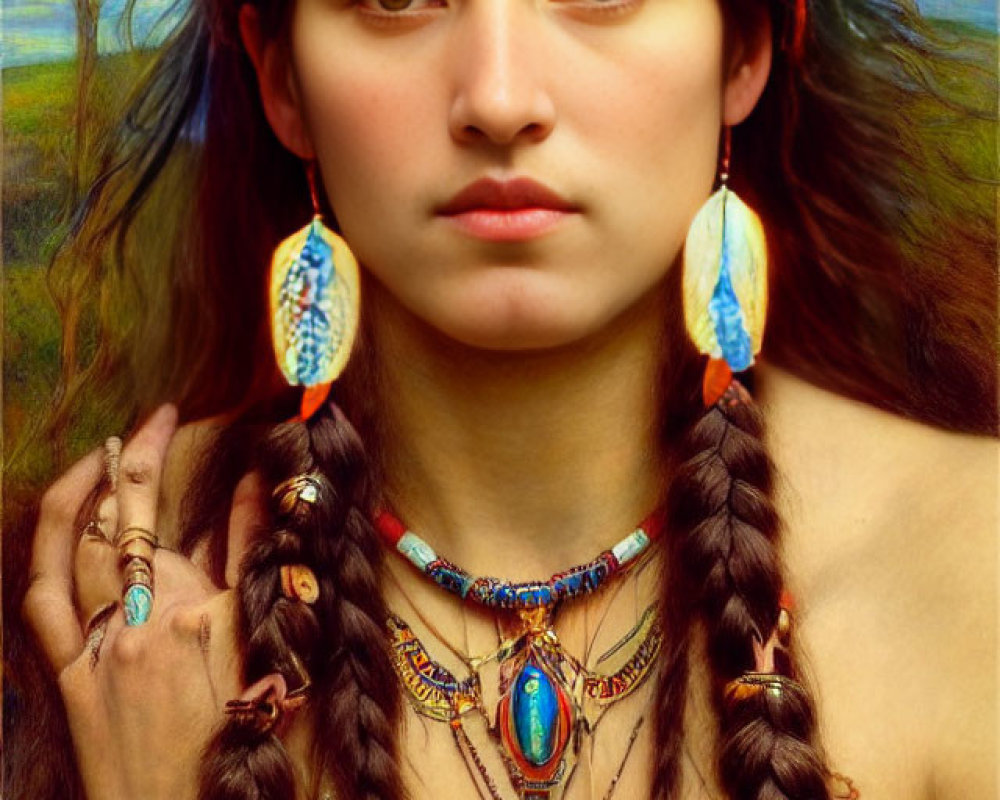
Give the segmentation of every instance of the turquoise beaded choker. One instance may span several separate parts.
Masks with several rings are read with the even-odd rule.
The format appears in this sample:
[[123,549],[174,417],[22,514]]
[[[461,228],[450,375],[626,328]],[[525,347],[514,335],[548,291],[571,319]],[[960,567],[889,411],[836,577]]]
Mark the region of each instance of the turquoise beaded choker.
[[491,577],[473,577],[456,565],[441,557],[418,535],[408,530],[400,520],[387,511],[380,511],[375,518],[375,527],[385,543],[394,548],[437,584],[462,598],[488,608],[517,610],[551,606],[563,600],[593,593],[607,581],[622,571],[648,548],[650,542],[658,536],[662,527],[662,515],[653,513],[632,532],[592,561],[553,575],[547,581],[514,583]]

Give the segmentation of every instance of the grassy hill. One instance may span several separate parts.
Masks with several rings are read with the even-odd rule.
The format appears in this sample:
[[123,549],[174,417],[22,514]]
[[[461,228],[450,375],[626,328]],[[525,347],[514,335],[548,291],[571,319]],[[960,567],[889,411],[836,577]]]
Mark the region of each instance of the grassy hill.
[[[61,237],[70,208],[69,175],[73,151],[73,119],[76,91],[76,62],[66,61],[3,69],[3,229],[4,301],[3,328],[3,425],[5,449],[8,453],[26,424],[51,398],[58,372],[60,328],[58,314],[46,286],[46,267]],[[100,125],[107,124],[123,101],[125,92],[149,58],[146,53],[107,56],[101,59],[93,88],[94,119]]]

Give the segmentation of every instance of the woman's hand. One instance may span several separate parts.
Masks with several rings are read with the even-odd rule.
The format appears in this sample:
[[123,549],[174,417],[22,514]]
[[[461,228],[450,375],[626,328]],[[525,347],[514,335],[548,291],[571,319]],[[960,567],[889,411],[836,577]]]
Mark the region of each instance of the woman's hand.
[[[117,491],[106,496],[95,511],[99,525],[88,524],[84,507],[104,472],[103,450],[95,450],[75,464],[44,494],[32,557],[32,581],[24,602],[24,612],[59,680],[86,795],[91,800],[187,800],[196,796],[201,751],[224,716],[225,701],[239,695],[239,668],[234,635],[234,592],[217,590],[201,570],[175,552],[157,548],[153,560],[153,601],[150,619],[142,624],[127,627],[121,605],[123,581],[115,534],[134,526],[156,532],[156,515],[165,454],[176,427],[177,409],[167,404],[151,416],[122,450]],[[240,485],[230,525],[234,540],[243,541],[249,522],[247,494],[257,487],[249,475]]]

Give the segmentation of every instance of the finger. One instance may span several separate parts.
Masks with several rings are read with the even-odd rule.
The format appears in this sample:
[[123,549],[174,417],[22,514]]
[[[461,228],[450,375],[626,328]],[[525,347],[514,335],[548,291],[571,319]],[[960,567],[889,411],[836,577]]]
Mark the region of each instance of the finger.
[[[123,600],[123,581],[120,550],[100,534],[81,536],[76,551],[74,574],[79,617],[84,628],[98,610],[105,608],[109,604],[116,604]],[[152,554],[152,571],[155,576],[155,594],[158,600],[172,601],[177,598],[189,602],[214,590],[214,586],[206,573],[191,561],[172,551],[158,548]],[[113,520],[115,513],[113,496],[104,501],[101,508],[102,518]]]
[[229,590],[217,594],[204,606],[209,615],[209,625],[201,628],[201,643],[206,659],[206,665],[213,692],[215,708],[224,712],[226,702],[239,694],[241,686],[241,664],[239,655],[240,651],[236,627],[236,614],[237,599],[235,591]]
[[[222,717],[225,701],[238,692],[239,674],[232,599],[218,592],[202,601],[191,599],[165,604],[146,626],[127,627],[119,604],[102,620],[98,644],[71,663],[59,678],[87,796],[129,799],[154,794],[158,797],[165,780],[172,786],[171,796],[194,796],[190,788],[177,786],[178,777],[196,775],[201,748]],[[172,565],[192,566],[168,552],[159,568],[169,575]],[[167,743],[166,749],[149,745]]]
[[[157,576],[157,603],[148,625],[137,626],[144,629],[165,625],[175,634],[185,632],[190,633],[192,623],[179,612],[194,607],[219,592],[206,575],[186,558],[171,551],[158,549],[155,554],[155,564],[154,571]],[[126,626],[120,585],[116,585],[108,595],[111,599],[99,604],[95,603],[84,621],[84,649],[93,669],[99,659],[106,643],[116,638],[118,628]],[[99,553],[100,543],[95,543],[90,549],[92,553]],[[194,618],[195,639],[198,633],[198,618]],[[105,550],[116,553],[116,548],[105,546]],[[177,624],[186,618],[188,625]]]
[[114,741],[108,721],[108,708],[94,674],[97,663],[96,653],[88,650],[66,666],[59,676],[59,686],[66,710],[70,733],[72,737],[86,797],[119,798],[127,796],[121,782],[122,776],[114,758],[107,758],[106,754],[114,752]]
[[118,486],[119,531],[134,525],[155,531],[156,513],[158,503],[160,482],[166,450],[177,425],[177,408],[170,403],[160,406],[124,447],[121,455]]
[[74,572],[76,588],[77,607],[82,628],[98,609],[120,599],[121,589],[118,561],[118,550],[107,540],[100,536],[80,536],[74,560]]
[[[99,519],[99,507],[107,495],[106,481],[103,475],[101,479],[95,484],[79,506],[74,519],[74,530],[80,531],[90,522]],[[104,528],[105,532],[110,529]]]
[[155,537],[160,482],[165,454],[177,423],[177,408],[171,404],[161,405],[124,447],[121,454],[118,487],[119,525],[116,542],[120,551],[138,555],[141,560],[129,559],[124,567],[128,610],[137,625],[146,621],[154,598],[151,585],[152,575],[149,569],[153,560],[153,543],[138,540],[127,546],[126,534],[134,534],[138,531],[146,531]]
[[102,498],[93,514],[92,521],[87,524],[78,540],[74,562],[74,578],[77,607],[81,623],[84,627],[97,610],[119,599],[121,582],[118,564],[118,552],[111,541],[117,528],[117,502],[115,494],[109,493]]
[[265,493],[266,489],[262,478],[258,472],[254,471],[245,475],[235,487],[228,523],[228,539],[225,578],[227,586],[234,587],[238,583],[239,569],[246,550],[255,538],[257,529],[267,517]]
[[240,667],[239,650],[235,626],[236,614],[236,596],[234,590],[214,591],[202,601],[195,604],[185,602],[164,604],[164,611],[157,621],[160,635],[168,634],[176,643],[186,642],[200,651],[203,660],[201,666],[210,687],[213,711],[224,712],[226,701],[240,694]]
[[218,589],[207,574],[189,559],[178,553],[160,548],[156,552],[155,565],[157,592],[158,600],[168,603],[185,602],[189,603],[216,593]]
[[98,505],[95,515],[95,519],[100,523],[100,528],[108,542],[112,542],[115,532],[118,528],[118,505],[116,493],[109,493],[103,497]]
[[191,562],[203,572],[207,576],[213,575],[212,543],[212,538],[208,536],[200,539],[191,552],[190,557]]
[[[149,702],[148,692],[163,692],[165,685],[178,682],[189,688],[204,680],[212,701],[206,709],[212,714],[224,710],[226,701],[240,694],[240,661],[235,622],[236,597],[232,590],[214,591],[200,597],[172,602],[159,602],[155,616],[144,626],[127,626],[120,605],[106,617],[99,647],[78,661],[87,663],[87,671],[74,665],[74,669],[90,673],[90,681],[100,683],[109,697],[117,697],[125,707]],[[88,678],[80,676],[80,682],[87,682]]]
[[[121,606],[123,599],[123,588],[118,549],[97,538],[81,540],[76,557],[77,592],[81,624],[85,634],[101,611],[110,606]],[[188,559],[174,552],[158,548],[153,557],[153,572],[155,576],[155,594],[157,602],[149,621],[155,621],[159,615],[157,609],[171,604],[195,602],[214,593],[217,589],[206,574]]]
[[103,474],[103,448],[92,451],[77,462],[47,490],[41,501],[39,519],[36,529],[31,562],[31,579],[22,610],[25,619],[34,632],[49,662],[58,673],[80,653],[82,646],[82,633],[73,601],[73,561],[77,532],[74,526],[78,510]]

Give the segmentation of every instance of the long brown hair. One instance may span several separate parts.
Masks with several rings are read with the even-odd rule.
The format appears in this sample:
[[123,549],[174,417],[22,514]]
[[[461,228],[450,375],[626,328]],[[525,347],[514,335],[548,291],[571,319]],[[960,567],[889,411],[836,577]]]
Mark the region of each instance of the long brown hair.
[[[294,413],[270,359],[264,290],[268,253],[310,214],[303,168],[276,140],[263,116],[250,63],[238,43],[235,0],[193,2],[140,86],[121,124],[106,140],[101,175],[82,204],[51,273],[65,321],[62,382],[42,435],[59,441],[82,404],[104,407],[110,420],[131,420],[165,398],[177,401],[186,420],[227,412],[229,420],[192,484],[183,544],[190,549],[205,532],[223,542],[225,513],[240,475],[257,467],[271,486],[310,468],[323,475],[319,524],[285,519],[276,509],[241,573],[239,624],[247,681],[276,670],[295,680],[293,652],[315,681],[316,759],[344,798],[403,796],[394,735],[401,703],[381,633],[385,610],[375,580],[380,554],[367,515],[378,484],[378,415],[356,390],[375,342],[364,343],[337,400],[308,423],[274,423]],[[734,134],[732,185],[762,216],[773,256],[771,306],[764,356],[824,388],[921,421],[957,430],[996,434],[996,239],[991,190],[996,150],[989,141],[974,143],[990,172],[942,145],[930,123],[976,132],[975,120],[995,118],[991,53],[958,47],[898,0],[809,1],[802,51],[788,46],[795,20],[793,0],[723,1],[728,23],[738,29],[769,13],[775,33],[773,71],[757,109]],[[676,792],[692,627],[704,624],[715,687],[753,667],[751,644],[774,628],[782,582],[771,478],[760,413],[738,387],[706,412],[697,402],[697,361],[678,334],[663,345],[664,394],[661,444],[675,470],[664,495],[671,525],[660,609],[670,624],[657,691],[655,797]],[[813,712],[806,688],[729,708],[716,691],[723,786],[734,798],[825,797],[826,766],[812,734]],[[25,668],[37,656],[9,613],[6,618],[15,689],[9,709],[20,727],[6,742],[10,797],[70,797],[75,780],[62,714],[51,690]],[[209,749],[204,786],[205,797],[281,796],[290,779],[278,742],[229,725]],[[314,609],[290,608],[277,591],[276,572],[290,560],[308,563],[320,577],[324,602]],[[27,511],[5,547],[5,575],[23,574],[32,519]],[[259,0],[264,29],[282,35],[291,5],[281,0]],[[5,585],[6,608],[19,608],[24,580]],[[39,708],[35,724],[21,719],[26,705]],[[94,349],[83,352],[84,329],[94,332]],[[793,647],[785,671],[796,676]],[[135,309],[122,326],[120,308]]]

